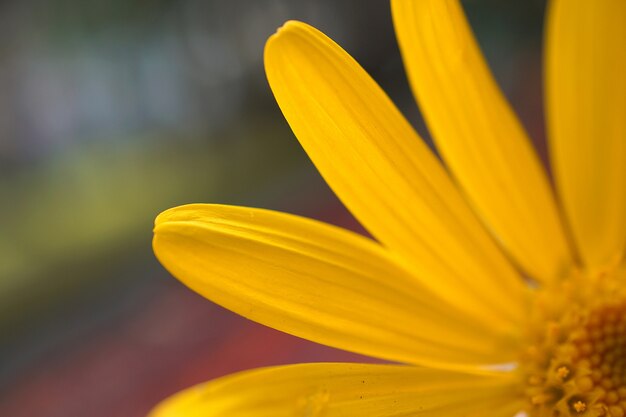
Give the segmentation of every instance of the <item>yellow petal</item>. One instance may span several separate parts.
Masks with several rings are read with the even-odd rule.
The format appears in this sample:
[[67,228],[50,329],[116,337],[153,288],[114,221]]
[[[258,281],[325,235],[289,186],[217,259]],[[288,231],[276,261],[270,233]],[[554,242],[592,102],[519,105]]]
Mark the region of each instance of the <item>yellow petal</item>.
[[316,363],[266,368],[238,373],[187,389],[167,399],[156,407],[148,417],[293,417],[297,416],[324,417],[362,416],[367,417],[446,416],[453,417],[458,416],[511,417],[523,407],[516,393],[513,376],[503,373],[459,373],[423,368],[401,366],[329,363]]
[[384,245],[412,262],[417,275],[429,286],[452,302],[461,302],[475,314],[498,315],[516,325],[523,313],[522,281],[471,211],[436,158],[381,89],[349,55],[325,35],[310,26],[297,22],[289,22],[268,40],[265,51],[265,63],[268,80],[278,103],[296,136],[329,185],[360,222]]
[[243,316],[278,329],[313,341],[364,354],[407,363],[434,363],[445,366],[479,363],[507,362],[514,359],[515,346],[508,329],[496,316],[489,321],[477,321],[441,301],[427,290],[377,243],[351,232],[312,220],[260,209],[198,204],[169,209],[157,218],[153,245],[156,256],[171,273],[192,289],[211,300]]
[[585,264],[590,267],[598,267],[615,261],[623,255],[626,233],[626,53],[626,2],[621,0],[573,0],[569,1],[553,1],[548,13],[546,63],[546,101],[548,129],[552,162],[558,190],[580,254]]
[[522,126],[495,82],[481,53],[458,0],[392,0],[392,10],[395,29],[410,82],[431,132],[443,158],[479,214],[515,260],[531,277],[543,280],[561,275],[572,260],[562,224],[547,177]]

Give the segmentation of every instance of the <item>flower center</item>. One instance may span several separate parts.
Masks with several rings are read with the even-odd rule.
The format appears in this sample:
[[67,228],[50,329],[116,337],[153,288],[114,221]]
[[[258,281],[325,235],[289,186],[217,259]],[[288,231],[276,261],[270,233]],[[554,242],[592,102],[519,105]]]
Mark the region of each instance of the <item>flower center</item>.
[[621,417],[626,416],[626,292],[621,288],[624,276],[624,271],[615,269],[609,273],[605,272],[591,274],[575,273],[565,281],[538,290],[538,296],[529,327],[529,345],[522,355],[521,368],[526,380],[526,394],[529,400],[528,414],[537,417],[557,417],[561,416],[584,417],[606,416]]

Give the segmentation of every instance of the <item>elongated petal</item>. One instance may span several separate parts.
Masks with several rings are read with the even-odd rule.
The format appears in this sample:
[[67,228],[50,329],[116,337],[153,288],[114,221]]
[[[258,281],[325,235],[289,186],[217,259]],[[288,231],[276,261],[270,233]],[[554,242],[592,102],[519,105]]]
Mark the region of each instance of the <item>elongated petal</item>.
[[333,417],[364,416],[370,417],[443,416],[454,417],[458,416],[511,417],[522,408],[515,389],[513,377],[504,373],[481,373],[469,374],[403,366],[326,363],[294,365],[253,370],[221,378],[183,391],[164,401],[151,413],[149,417],[275,417],[316,416]]
[[542,280],[551,279],[560,275],[572,260],[562,224],[547,177],[523,128],[495,82],[481,53],[458,0],[392,0],[394,25],[411,85],[442,157],[455,176],[477,211],[517,262],[532,277]]
[[157,218],[153,245],[157,257],[171,273],[196,292],[229,309],[251,319],[283,331],[324,344],[381,358],[410,363],[437,363],[447,367],[457,364],[506,362],[514,358],[514,346],[506,324],[494,317],[484,321],[473,319],[443,302],[426,289],[378,244],[351,232],[315,221],[266,210],[214,205],[190,205],[168,210]]
[[617,260],[623,255],[626,236],[626,53],[626,2],[617,0],[573,1],[553,1],[549,11],[547,30],[546,106],[551,155],[558,190],[580,254],[588,267],[600,267]]
[[346,52],[316,29],[299,22],[289,22],[268,40],[265,51],[265,63],[268,80],[280,107],[296,136],[329,185],[360,222],[383,244],[412,262],[417,274],[426,284],[451,301],[463,300],[463,306],[471,309],[472,314],[498,315],[515,325],[523,313],[521,280],[469,208],[436,158],[380,88]]

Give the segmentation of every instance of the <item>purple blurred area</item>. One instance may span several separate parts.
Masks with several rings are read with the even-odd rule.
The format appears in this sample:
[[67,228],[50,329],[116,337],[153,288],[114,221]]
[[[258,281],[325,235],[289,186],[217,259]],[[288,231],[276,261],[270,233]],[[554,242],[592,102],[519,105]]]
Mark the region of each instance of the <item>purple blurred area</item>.
[[[386,2],[278,0],[124,2],[120,0],[10,0],[0,4],[0,220],[0,416],[22,417],[143,416],[159,401],[181,389],[226,374],[254,367],[310,361],[374,361],[286,335],[236,316],[193,293],[165,272],[151,254],[152,220],[162,210],[185,203],[214,202],[270,208],[312,217],[365,233],[328,189],[304,154],[276,106],[264,76],[262,58],[264,40],[288,19],[302,20],[320,28],[348,50],[371,73],[428,141],[428,134],[407,85]],[[544,149],[541,105],[540,40],[544,2],[474,1],[463,2],[496,76],[540,149]]]

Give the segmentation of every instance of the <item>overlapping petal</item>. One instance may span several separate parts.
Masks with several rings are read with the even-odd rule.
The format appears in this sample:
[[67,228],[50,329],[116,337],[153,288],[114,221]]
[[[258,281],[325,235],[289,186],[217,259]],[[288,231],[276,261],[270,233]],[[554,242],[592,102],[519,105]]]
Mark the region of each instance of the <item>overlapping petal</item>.
[[298,139],[332,189],[363,225],[384,245],[412,262],[412,266],[424,283],[452,302],[459,302],[471,315],[497,315],[515,325],[522,319],[524,303],[522,280],[474,215],[436,158],[380,88],[346,52],[316,29],[299,22],[289,22],[267,42],[265,53],[266,73],[277,102]]
[[373,356],[407,363],[436,364],[449,367],[484,363],[505,362],[515,359],[515,330],[511,329],[506,321],[494,315],[486,319],[470,316],[444,302],[421,284],[409,271],[378,244],[357,234],[312,220],[267,210],[215,205],[189,205],[168,210],[157,218],[153,245],[156,256],[171,273],[192,289],[213,301],[244,316],[277,329],[324,344]]
[[523,128],[494,80],[482,55],[458,0],[392,0],[392,11],[396,32],[409,80],[431,132],[443,158],[479,214],[519,265],[532,277],[542,280],[549,280],[561,275],[572,262],[572,258],[554,197],[545,173]]
[[422,368],[400,366],[329,363],[284,366],[248,371],[219,379],[185,390],[166,400],[156,408],[150,417],[292,417],[296,416],[331,417],[365,416],[370,417],[443,416],[457,417],[474,415],[488,417],[510,417],[522,408],[512,375],[502,373],[458,373]]
[[626,2],[617,0],[575,0],[567,1],[552,1],[548,16],[546,48],[546,106],[551,158],[559,193],[581,257],[588,268],[601,267],[619,260],[623,255],[626,239],[626,57],[624,50],[626,43]]

